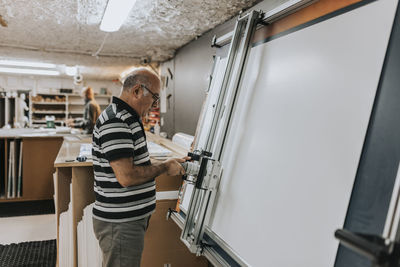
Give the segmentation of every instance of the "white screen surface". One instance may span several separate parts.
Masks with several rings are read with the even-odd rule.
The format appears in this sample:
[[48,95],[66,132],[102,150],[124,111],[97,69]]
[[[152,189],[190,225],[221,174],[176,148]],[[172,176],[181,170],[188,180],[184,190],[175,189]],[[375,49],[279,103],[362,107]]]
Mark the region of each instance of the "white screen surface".
[[[211,222],[209,228],[251,266],[297,266],[306,267],[333,266],[338,243],[334,237],[334,231],[343,224],[379,79],[397,3],[393,0],[384,0],[372,3],[258,46],[252,49],[244,75],[236,109],[232,117],[231,129],[227,138],[222,159],[223,174]],[[378,20],[371,19],[377,14],[387,14]]]
[[[201,123],[201,127],[197,136],[196,149],[205,149],[207,145],[207,142],[210,129],[212,125],[212,121],[215,111],[220,93],[220,88],[223,82],[224,75],[227,63],[227,58],[217,57],[214,70],[212,74],[212,81],[208,95],[205,104],[203,117]],[[180,209],[186,213],[189,207],[194,185],[189,183],[184,182],[184,186],[185,190],[180,203]]]

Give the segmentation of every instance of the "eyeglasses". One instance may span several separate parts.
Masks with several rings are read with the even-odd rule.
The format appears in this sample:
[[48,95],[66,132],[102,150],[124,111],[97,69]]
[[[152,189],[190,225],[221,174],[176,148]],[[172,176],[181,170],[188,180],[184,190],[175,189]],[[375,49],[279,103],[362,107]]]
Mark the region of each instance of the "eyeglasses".
[[155,94],[148,89],[144,84],[141,84],[141,87],[145,89],[152,95],[153,101],[152,106],[156,106],[158,103],[160,99],[160,97],[156,94]]

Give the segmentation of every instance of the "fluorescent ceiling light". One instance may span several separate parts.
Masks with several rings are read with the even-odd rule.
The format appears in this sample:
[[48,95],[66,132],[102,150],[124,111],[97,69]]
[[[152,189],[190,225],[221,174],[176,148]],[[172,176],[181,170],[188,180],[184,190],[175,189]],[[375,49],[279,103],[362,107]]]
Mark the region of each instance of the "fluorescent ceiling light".
[[55,76],[60,75],[60,71],[50,70],[31,69],[19,68],[12,68],[0,67],[0,72],[5,73],[27,74],[38,75],[46,75]]
[[137,0],[109,0],[100,26],[100,30],[107,32],[113,32],[118,31],[128,16],[130,12],[136,1]]
[[56,68],[56,66],[55,64],[36,62],[23,61],[5,60],[0,60],[0,65],[13,66],[29,67],[48,68]]

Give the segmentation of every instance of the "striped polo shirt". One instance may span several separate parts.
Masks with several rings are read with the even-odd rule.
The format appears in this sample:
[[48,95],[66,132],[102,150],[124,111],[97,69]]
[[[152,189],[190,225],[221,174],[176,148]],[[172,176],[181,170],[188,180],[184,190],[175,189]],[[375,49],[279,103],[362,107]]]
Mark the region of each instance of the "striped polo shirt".
[[151,164],[144,131],[140,118],[136,111],[123,101],[117,97],[113,97],[112,103],[100,114],[93,131],[93,150],[92,150],[94,174],[94,188],[96,200],[93,209],[93,216],[97,219],[109,222],[122,222],[138,220],[148,216],[154,212],[156,203],[155,179],[137,186],[124,187],[118,182],[109,162],[115,160],[122,158],[133,158],[134,164],[142,166]]

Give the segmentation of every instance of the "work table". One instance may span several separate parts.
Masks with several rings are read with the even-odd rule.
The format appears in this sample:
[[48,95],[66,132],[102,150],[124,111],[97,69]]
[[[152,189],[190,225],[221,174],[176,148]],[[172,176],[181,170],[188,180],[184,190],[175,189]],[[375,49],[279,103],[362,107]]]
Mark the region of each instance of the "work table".
[[56,159],[54,162],[54,167],[63,167],[84,166],[92,166],[93,164],[91,159],[89,157],[86,161],[82,162],[77,161],[76,159],[80,152],[80,148],[82,144],[92,143],[89,140],[85,139],[81,140],[73,141],[66,141],[65,139],[59,151]]
[[[53,138],[69,136],[75,137],[81,140],[81,136],[86,137],[85,135],[73,134],[71,134],[70,129],[66,127],[61,127],[63,128],[44,128],[42,129],[24,128],[0,129],[0,138]],[[80,132],[76,130],[78,133]]]
[[146,132],[146,138],[148,143],[149,141],[160,145],[172,151],[172,153],[171,157],[176,157],[181,158],[186,156],[188,152],[188,150],[183,147],[178,145],[174,143],[170,140],[156,135],[149,132]]
[[[83,144],[91,143],[91,136],[66,136],[62,145],[59,151],[56,159],[54,163],[54,167],[62,167],[85,166],[92,166],[93,164],[91,159],[89,158],[84,162],[80,162],[76,160],[76,159],[80,152],[80,146]],[[147,141],[149,141],[160,145],[172,151],[170,158],[181,158],[187,155],[187,150],[178,145],[174,144],[171,140],[157,136],[151,133],[146,133]],[[76,139],[72,138],[76,137]]]
[[[66,127],[53,129],[32,129],[28,128],[18,129],[0,129],[0,202],[28,201],[45,200],[52,199],[54,192],[53,183],[54,163],[64,141],[66,141],[64,150],[67,154],[76,147],[69,143],[80,142],[91,142],[91,136],[87,135],[71,134],[71,129]],[[79,152],[79,144],[77,148]]]

